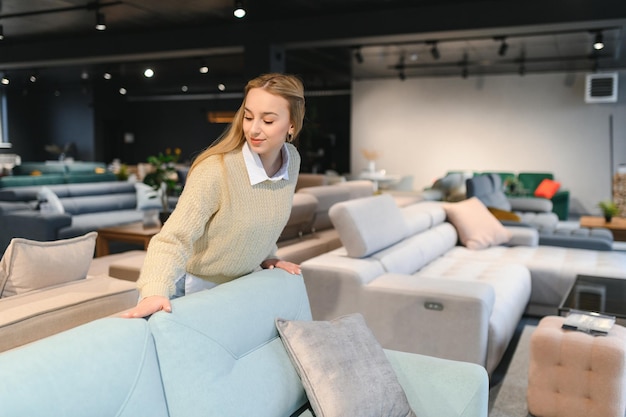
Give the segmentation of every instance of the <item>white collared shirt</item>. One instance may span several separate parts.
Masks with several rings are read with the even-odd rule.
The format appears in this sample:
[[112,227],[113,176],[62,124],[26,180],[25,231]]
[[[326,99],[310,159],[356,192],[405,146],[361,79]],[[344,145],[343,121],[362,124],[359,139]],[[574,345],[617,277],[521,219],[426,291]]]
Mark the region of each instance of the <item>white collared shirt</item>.
[[289,180],[288,172],[289,160],[289,154],[285,144],[281,149],[282,160],[283,162],[281,168],[271,177],[268,176],[263,166],[259,155],[251,150],[248,143],[246,141],[242,148],[242,152],[244,160],[249,177],[251,185],[255,185],[268,180],[274,182],[284,179],[285,180]]

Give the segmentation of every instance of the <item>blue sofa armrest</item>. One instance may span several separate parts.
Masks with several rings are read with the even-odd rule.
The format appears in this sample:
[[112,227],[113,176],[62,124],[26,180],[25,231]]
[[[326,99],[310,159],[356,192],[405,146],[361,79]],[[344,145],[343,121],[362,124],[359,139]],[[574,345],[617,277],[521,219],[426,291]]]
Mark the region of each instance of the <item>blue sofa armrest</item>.
[[41,241],[50,241],[58,239],[58,231],[62,228],[71,225],[72,221],[71,215],[67,213],[51,214],[44,214],[35,210],[17,211],[5,214],[6,228],[9,236],[18,237]]

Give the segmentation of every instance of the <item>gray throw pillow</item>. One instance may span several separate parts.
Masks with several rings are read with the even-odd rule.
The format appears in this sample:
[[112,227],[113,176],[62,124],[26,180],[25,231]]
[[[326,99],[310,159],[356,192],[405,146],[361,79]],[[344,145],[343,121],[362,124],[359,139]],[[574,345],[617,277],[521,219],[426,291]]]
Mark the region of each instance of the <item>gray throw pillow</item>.
[[312,408],[317,417],[357,416],[362,417],[415,417],[397,377],[382,348],[359,313],[340,317],[331,321],[288,321],[280,318],[276,319],[276,326],[289,356],[300,377]]

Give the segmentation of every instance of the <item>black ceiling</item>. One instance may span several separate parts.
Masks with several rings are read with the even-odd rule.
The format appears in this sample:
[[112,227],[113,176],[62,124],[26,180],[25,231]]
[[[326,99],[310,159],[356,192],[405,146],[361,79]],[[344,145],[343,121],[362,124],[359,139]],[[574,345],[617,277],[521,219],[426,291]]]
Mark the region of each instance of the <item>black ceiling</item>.
[[[10,87],[27,88],[32,74],[61,88],[68,83],[84,82],[82,76],[100,77],[105,70],[112,74],[111,85],[127,87],[129,95],[156,94],[182,94],[183,85],[187,87],[187,94],[216,93],[218,84],[225,82],[227,89],[239,91],[247,78],[270,68],[270,57],[283,50],[285,71],[300,74],[309,90],[349,89],[351,79],[402,78],[426,76],[471,76],[493,74],[609,70],[626,69],[625,45],[626,2],[613,0],[528,0],[524,1],[430,0],[243,0],[249,14],[239,21],[232,16],[234,0],[102,0],[98,2],[82,0],[0,0],[0,17],[4,38],[0,43],[0,67],[11,79]],[[101,32],[94,30],[97,10],[106,16],[107,29]],[[605,49],[596,52],[591,46],[597,33],[603,33]],[[157,75],[148,81],[140,74],[147,65],[154,66]],[[211,68],[208,74],[200,74],[198,68],[204,62]],[[435,40],[439,56],[436,60],[432,53]],[[506,53],[499,54],[502,43],[507,44]]]

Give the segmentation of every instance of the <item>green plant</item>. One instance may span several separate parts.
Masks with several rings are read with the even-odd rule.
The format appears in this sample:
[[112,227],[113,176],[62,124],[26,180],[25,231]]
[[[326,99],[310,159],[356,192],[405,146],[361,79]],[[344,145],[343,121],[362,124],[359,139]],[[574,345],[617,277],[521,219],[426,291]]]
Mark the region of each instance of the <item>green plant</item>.
[[618,207],[615,203],[611,201],[606,200],[598,203],[598,208],[599,206],[602,211],[604,216],[606,217],[610,217],[617,216],[620,212],[620,211]]
[[178,147],[173,151],[168,147],[163,154],[161,151],[158,155],[152,155],[147,158],[147,162],[151,165],[152,169],[144,178],[143,182],[151,187],[159,193],[163,209],[162,212],[169,212],[168,196],[178,189],[177,185],[178,177],[176,170],[176,164],[181,156],[181,151]]

